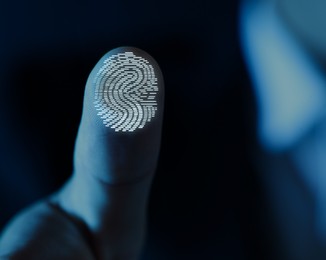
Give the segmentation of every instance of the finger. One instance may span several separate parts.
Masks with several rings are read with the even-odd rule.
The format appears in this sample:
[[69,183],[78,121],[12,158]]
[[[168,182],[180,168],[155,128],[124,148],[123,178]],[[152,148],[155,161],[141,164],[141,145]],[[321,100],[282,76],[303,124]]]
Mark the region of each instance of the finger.
[[85,93],[83,115],[76,145],[75,158],[75,171],[80,172],[87,171],[95,175],[105,182],[116,183],[132,181],[151,173],[155,167],[159,149],[163,107],[163,79],[159,68],[155,60],[146,53],[136,48],[125,47],[112,50],[99,61],[91,73],[87,83]]
[[83,113],[75,148],[74,167],[75,171],[73,176],[66,186],[60,193],[57,200],[61,207],[72,215],[85,222],[91,233],[95,254],[101,259],[109,259],[117,257],[124,259],[136,259],[140,251],[145,232],[146,214],[146,207],[151,181],[154,174],[159,152],[163,111],[164,86],[160,69],[154,59],[142,50],[129,47],[121,47],[113,50],[106,54],[97,64],[89,76],[86,87],[84,101]]
[[80,226],[76,225],[62,212],[53,207],[45,201],[41,201],[24,210],[14,217],[6,227],[0,237],[0,259],[4,260],[7,259],[23,260],[28,259],[38,260],[51,259],[66,259],[93,260],[94,258],[89,248],[81,231],[82,229]]

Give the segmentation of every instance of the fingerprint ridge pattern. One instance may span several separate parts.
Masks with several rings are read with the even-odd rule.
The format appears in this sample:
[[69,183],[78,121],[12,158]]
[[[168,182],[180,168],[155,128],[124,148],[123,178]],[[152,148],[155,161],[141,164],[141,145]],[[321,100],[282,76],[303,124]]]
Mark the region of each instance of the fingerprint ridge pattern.
[[149,61],[142,57],[135,55],[132,51],[115,54],[104,60],[104,63],[97,73],[94,79],[95,91],[95,99],[94,104],[97,111],[105,126],[113,129],[117,132],[132,132],[137,129],[142,128],[155,116],[157,109],[157,105],[156,96],[158,92],[158,81],[153,68]]

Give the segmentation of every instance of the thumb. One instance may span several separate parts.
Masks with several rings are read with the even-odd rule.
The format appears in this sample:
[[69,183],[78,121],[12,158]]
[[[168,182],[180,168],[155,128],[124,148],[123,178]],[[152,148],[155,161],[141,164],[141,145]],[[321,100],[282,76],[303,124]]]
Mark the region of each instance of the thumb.
[[161,72],[155,60],[145,52],[135,48],[123,47],[112,50],[106,54],[97,64],[90,74],[85,91],[83,114],[75,150],[75,170],[79,172],[87,172],[106,182],[113,184],[129,182],[153,173],[158,155],[160,142],[164,92]]
[[129,47],[121,47],[108,52],[96,65],[92,71],[87,82],[85,92],[82,118],[76,142],[74,158],[74,173],[72,177],[55,198],[55,203],[74,218],[84,223],[88,230],[90,245],[98,259],[109,259],[117,257],[123,259],[135,259],[140,252],[145,233],[146,219],[146,206],[151,182],[155,169],[159,153],[163,112],[164,85],[160,68],[152,57],[140,49]]

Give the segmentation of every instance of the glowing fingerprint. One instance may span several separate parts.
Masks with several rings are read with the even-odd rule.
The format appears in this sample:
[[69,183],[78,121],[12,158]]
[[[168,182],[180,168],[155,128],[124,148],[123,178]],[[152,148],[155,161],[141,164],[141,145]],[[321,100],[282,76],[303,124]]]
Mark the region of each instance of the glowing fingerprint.
[[149,123],[155,115],[157,108],[156,95],[158,91],[157,77],[155,75],[153,66],[144,58],[136,55],[132,52],[125,52],[112,55],[104,61],[104,65],[99,70],[94,80],[95,90],[95,100],[94,102],[97,113],[102,119],[105,126],[113,129],[117,132],[121,131],[126,132],[131,132],[139,128],[143,128],[148,121]]

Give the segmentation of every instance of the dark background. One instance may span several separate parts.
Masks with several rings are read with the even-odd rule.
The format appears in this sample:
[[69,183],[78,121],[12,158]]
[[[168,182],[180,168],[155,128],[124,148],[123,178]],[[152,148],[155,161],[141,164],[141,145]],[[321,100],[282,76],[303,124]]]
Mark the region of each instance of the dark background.
[[112,48],[125,45],[138,47],[150,53],[160,64],[165,80],[166,94],[164,124],[161,154],[156,177],[153,184],[149,208],[149,235],[144,258],[153,259],[266,259],[270,249],[264,215],[264,203],[250,158],[250,150],[254,134],[255,105],[240,49],[238,33],[238,1],[117,1],[14,1],[0,4],[0,84],[0,229],[19,210],[40,198],[56,190],[71,175],[73,146],[81,114],[84,88],[89,73],[100,57]]

